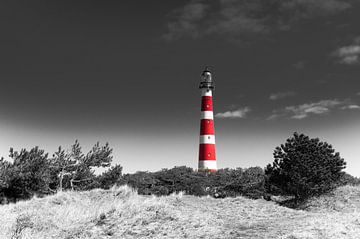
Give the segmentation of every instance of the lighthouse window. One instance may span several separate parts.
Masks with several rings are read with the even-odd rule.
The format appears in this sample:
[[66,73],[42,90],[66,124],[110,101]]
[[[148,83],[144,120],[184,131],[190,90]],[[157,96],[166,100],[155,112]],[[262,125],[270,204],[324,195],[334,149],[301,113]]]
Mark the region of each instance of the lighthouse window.
[[210,136],[208,136],[208,139],[210,139]]
[[209,153],[208,156],[209,157],[212,155]]
[[207,103],[206,107],[209,108],[209,105]]
[[210,122],[208,119],[207,121],[208,125]]

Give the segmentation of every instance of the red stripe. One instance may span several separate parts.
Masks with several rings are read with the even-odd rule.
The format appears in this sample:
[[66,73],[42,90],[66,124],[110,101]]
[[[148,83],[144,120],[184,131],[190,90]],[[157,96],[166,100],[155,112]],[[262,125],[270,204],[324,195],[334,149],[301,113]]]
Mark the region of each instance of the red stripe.
[[202,98],[201,111],[211,111],[213,110],[212,97],[210,96],[203,96]]
[[214,121],[211,119],[201,119],[200,131],[200,135],[213,135],[215,134],[214,125]]
[[216,160],[215,147],[215,145],[213,144],[200,144],[199,147],[199,160]]

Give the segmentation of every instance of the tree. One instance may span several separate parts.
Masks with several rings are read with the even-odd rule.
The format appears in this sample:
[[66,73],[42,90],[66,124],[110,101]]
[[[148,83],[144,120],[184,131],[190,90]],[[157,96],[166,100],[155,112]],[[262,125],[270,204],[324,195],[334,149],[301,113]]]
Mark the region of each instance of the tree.
[[11,167],[11,163],[7,161],[2,157],[0,159],[0,204],[7,201],[5,193],[9,185],[8,184],[9,181],[8,176],[9,168]]
[[8,180],[7,179],[7,173],[8,169],[11,165],[11,163],[7,161],[2,157],[0,159],[0,191],[1,193],[1,189],[6,187],[7,185]]
[[276,187],[286,194],[295,196],[296,201],[303,200],[313,195],[321,194],[332,190],[340,180],[343,174],[342,170],[344,169],[346,164],[343,158],[341,158],[339,153],[334,150],[331,145],[325,142],[321,142],[318,138],[311,139],[307,136],[303,134],[294,133],[292,137],[287,139],[286,143],[275,149],[274,154],[274,161],[272,165],[268,165],[265,170],[268,184]]
[[53,156],[51,162],[52,174],[52,178],[58,178],[57,183],[53,183],[60,191],[64,188],[69,188],[74,189],[75,187],[79,189],[90,189],[95,181],[96,177],[94,173],[93,167],[109,167],[111,163],[112,159],[112,150],[107,142],[104,146],[100,146],[98,141],[89,152],[85,156],[82,152],[82,149],[79,142],[76,140],[69,151],[70,152],[65,152],[60,146],[58,150]]
[[76,170],[75,166],[76,162],[71,156],[71,154],[67,154],[62,148],[63,147],[59,146],[58,151],[54,153],[53,157],[51,160],[51,166],[50,166],[52,182],[51,181],[50,187],[51,187],[58,190],[58,191],[62,191],[63,189],[64,178],[67,176],[69,177],[73,175],[71,174]]
[[99,176],[97,178],[98,185],[97,186],[104,189],[108,189],[114,185],[115,185],[120,182],[122,175],[122,166],[118,165],[114,165],[116,166],[113,166],[109,169],[103,173]]
[[0,160],[0,178],[2,194],[7,198],[15,200],[18,199],[25,199],[29,198],[35,194],[42,195],[50,192],[49,184],[50,179],[48,155],[37,147],[33,147],[30,151],[23,149],[19,152],[15,151],[11,148],[9,157],[14,161],[11,163],[4,160]]

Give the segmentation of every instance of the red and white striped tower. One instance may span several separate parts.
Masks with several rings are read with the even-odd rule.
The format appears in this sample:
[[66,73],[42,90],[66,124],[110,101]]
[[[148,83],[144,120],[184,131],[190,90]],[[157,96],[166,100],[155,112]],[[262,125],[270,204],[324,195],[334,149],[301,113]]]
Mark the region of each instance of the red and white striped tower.
[[210,70],[206,67],[201,76],[202,78],[199,88],[201,89],[201,98],[202,96],[201,105],[201,115],[200,134],[199,157],[198,171],[215,172],[217,169],[215,149],[215,140],[214,119],[213,114],[212,91],[215,89],[214,84]]

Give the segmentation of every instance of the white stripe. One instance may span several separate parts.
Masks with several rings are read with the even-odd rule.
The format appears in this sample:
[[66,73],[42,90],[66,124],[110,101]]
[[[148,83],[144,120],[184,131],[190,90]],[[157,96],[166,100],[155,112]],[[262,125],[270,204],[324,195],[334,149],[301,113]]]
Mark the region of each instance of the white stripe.
[[205,96],[212,96],[212,90],[210,89],[202,89],[201,92],[202,94],[200,95]]
[[201,135],[200,138],[200,144],[215,144],[215,135]]
[[214,119],[213,112],[214,111],[201,111],[201,119]]
[[215,169],[216,171],[217,167],[216,160],[199,160],[199,162],[198,166],[199,170],[210,169]]

